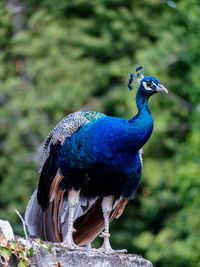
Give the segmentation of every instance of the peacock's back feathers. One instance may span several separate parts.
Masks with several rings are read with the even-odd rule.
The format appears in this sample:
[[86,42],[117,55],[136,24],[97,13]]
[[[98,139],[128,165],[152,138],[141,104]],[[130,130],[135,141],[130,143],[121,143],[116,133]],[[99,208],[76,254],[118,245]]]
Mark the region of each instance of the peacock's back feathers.
[[66,137],[71,137],[73,133],[74,133],[79,130],[82,125],[85,124],[89,123],[93,123],[99,118],[106,115],[99,112],[86,110],[84,111],[79,111],[71,114],[67,116],[58,123],[51,131],[47,137],[44,143],[43,150],[43,157],[40,164],[40,168],[39,172],[41,173],[45,163],[49,157],[50,153],[50,148],[52,144],[55,145],[59,140],[62,144]]

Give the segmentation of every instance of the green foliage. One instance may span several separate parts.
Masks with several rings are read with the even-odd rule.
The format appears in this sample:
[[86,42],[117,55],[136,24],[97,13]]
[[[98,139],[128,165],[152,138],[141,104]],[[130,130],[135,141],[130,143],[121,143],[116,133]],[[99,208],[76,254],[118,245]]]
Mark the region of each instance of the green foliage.
[[130,202],[121,218],[111,224],[111,242],[115,248],[127,248],[129,252],[141,254],[151,260],[157,266],[198,266],[200,259],[200,216],[199,218],[200,190],[199,174],[200,170],[200,103],[199,73],[200,63],[200,5],[198,0],[158,1],[154,0],[130,1],[119,0],[95,1],[85,0],[71,1],[31,0],[26,3],[24,14],[24,30],[14,35],[14,26],[11,13],[5,9],[5,4],[0,2],[0,47],[2,52],[0,56],[0,125],[0,217],[10,220],[18,234],[23,231],[13,209],[23,212],[31,194],[38,181],[37,171],[41,153],[41,143],[53,126],[67,114],[82,108],[94,109],[110,115],[131,118],[136,112],[134,101],[134,93],[128,91],[126,85],[129,73],[136,65],[144,65],[146,75],[156,76],[171,91],[168,97],[158,94],[149,101],[155,122],[154,134],[144,149],[144,166],[141,184],[134,200]]
[[[29,266],[30,261],[31,263],[31,258],[33,257],[36,252],[33,247],[31,247],[28,249],[24,246],[23,246],[19,240],[16,241],[12,240],[14,241],[6,242],[8,241],[3,242],[0,246],[0,263],[4,264],[5,267],[10,266],[9,263],[9,261],[12,255],[15,256],[16,260],[17,262],[18,260],[18,267],[24,267]],[[45,242],[41,242],[40,238],[36,238],[35,241],[37,244],[37,252],[39,252],[41,247],[43,247],[49,251],[50,254],[52,252],[52,248],[51,244]]]
[[8,242],[0,247],[1,264],[2,263],[4,263],[4,266],[11,266],[9,265],[9,261],[12,255],[14,255],[16,258],[18,262],[18,267],[24,267],[29,266],[30,259],[34,254],[33,248],[30,248],[26,253],[26,250],[24,246],[23,247],[19,241],[13,241],[15,240]]
[[34,240],[37,244],[38,245],[38,249],[40,249],[42,247],[46,248],[49,252],[50,254],[52,251],[52,247],[49,243],[43,242],[42,243],[40,238],[35,238]]

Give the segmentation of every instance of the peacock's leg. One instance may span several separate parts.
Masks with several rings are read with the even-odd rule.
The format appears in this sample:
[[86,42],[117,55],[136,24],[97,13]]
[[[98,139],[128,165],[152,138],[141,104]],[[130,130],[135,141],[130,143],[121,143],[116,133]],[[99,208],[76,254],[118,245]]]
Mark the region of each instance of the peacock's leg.
[[125,253],[128,251],[124,250],[113,250],[111,247],[109,239],[110,238],[109,227],[109,220],[110,214],[113,208],[114,198],[113,196],[107,196],[109,197],[104,197],[102,203],[102,208],[104,220],[104,232],[102,232],[100,236],[104,238],[104,241],[102,247],[98,250],[107,253],[111,253],[118,252]]
[[81,248],[74,243],[73,239],[72,234],[74,230],[73,225],[74,217],[77,206],[78,205],[80,196],[79,197],[80,190],[75,190],[72,188],[68,193],[68,200],[69,208],[68,225],[67,233],[61,245],[70,249]]
[[104,233],[103,231],[101,235],[104,239],[104,243],[103,241],[102,249],[107,253],[113,252],[113,251],[111,247],[109,239],[110,235],[109,230],[109,217],[111,212],[113,208],[113,204],[114,200],[113,196],[107,196],[109,197],[104,197],[102,203],[102,208],[104,220]]

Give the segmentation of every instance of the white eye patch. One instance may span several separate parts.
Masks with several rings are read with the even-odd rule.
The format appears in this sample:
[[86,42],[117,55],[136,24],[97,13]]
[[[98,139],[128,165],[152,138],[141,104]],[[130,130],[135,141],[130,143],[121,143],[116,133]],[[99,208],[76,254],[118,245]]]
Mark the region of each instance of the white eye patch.
[[[147,90],[152,90],[152,88],[147,86],[147,83],[146,82],[142,82],[143,87]],[[152,80],[152,84],[157,88],[158,87]]]
[[147,86],[146,82],[142,82],[143,87],[147,90],[153,90],[151,88]]

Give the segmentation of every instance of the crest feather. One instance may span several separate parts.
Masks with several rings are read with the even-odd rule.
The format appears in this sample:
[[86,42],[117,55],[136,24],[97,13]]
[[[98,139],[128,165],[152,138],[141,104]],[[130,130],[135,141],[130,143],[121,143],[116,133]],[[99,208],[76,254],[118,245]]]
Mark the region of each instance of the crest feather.
[[141,83],[140,82],[144,77],[144,75],[143,66],[140,66],[136,67],[136,72],[135,74],[130,72],[130,78],[129,76],[128,86],[129,90],[133,90],[134,85],[135,86],[137,86]]

